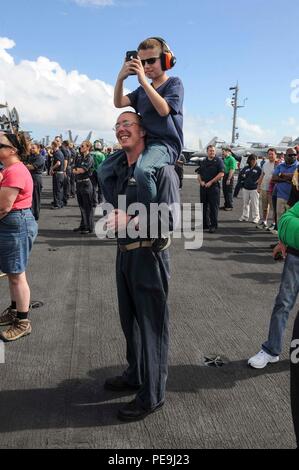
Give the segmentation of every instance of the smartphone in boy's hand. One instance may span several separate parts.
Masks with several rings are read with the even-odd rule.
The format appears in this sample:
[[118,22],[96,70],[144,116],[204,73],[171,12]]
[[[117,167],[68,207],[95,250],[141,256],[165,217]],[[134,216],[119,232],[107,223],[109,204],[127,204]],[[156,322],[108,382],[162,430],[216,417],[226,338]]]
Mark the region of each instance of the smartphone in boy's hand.
[[126,54],[126,61],[129,61],[133,59],[133,58],[137,58],[138,56],[138,51],[134,50],[132,51],[127,51]]
[[[132,61],[131,60],[138,57],[138,51],[134,50],[132,51],[127,51],[126,54],[126,60],[125,58],[126,62]],[[129,75],[135,75],[137,74],[133,72]]]

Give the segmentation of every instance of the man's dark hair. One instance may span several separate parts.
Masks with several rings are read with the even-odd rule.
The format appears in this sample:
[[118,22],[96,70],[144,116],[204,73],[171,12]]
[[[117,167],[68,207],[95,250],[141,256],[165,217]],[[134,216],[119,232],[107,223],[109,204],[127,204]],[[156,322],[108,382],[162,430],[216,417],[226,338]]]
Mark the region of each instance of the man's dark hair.
[[215,145],[209,144],[211,145],[208,145],[206,150],[208,151],[210,148],[215,148]]
[[268,155],[270,151],[275,152],[273,153],[277,154],[277,152],[275,148],[269,148],[267,152]]
[[142,117],[140,115],[133,111],[123,111],[118,117],[118,118],[124,114],[131,114],[138,117],[139,122],[140,126],[143,126],[142,119]]
[[247,159],[247,164],[248,164],[252,161],[257,161],[258,159],[258,157],[254,154],[250,154]]

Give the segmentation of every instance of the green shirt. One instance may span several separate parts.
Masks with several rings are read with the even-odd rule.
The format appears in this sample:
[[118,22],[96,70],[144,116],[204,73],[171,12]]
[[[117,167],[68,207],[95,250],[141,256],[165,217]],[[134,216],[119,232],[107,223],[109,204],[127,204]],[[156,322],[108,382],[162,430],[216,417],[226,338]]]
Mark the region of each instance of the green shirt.
[[234,170],[235,171],[237,167],[237,163],[235,159],[232,155],[228,155],[224,160],[224,164],[225,170],[224,169],[225,174],[228,174],[230,170]]
[[92,151],[91,154],[92,157],[94,162],[94,166],[93,167],[94,171],[97,171],[98,167],[102,164],[106,157],[102,152],[95,150],[97,151]]
[[279,221],[278,226],[278,236],[283,244],[299,251],[299,201],[293,207],[282,215]]

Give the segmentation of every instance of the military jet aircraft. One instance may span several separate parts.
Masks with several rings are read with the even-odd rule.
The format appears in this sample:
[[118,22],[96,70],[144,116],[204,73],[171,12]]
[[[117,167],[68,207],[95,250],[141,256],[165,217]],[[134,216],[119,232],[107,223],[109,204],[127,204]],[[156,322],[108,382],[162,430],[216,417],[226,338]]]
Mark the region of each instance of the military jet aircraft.
[[[247,143],[251,144],[248,150],[256,155],[260,158],[266,157],[267,153],[270,148],[275,148],[278,153],[283,152],[285,152],[288,147],[294,146],[298,144],[299,144],[299,136],[293,143],[292,138],[293,137],[286,136],[277,144],[266,144],[258,142],[249,142]],[[296,143],[297,140],[297,144]]]
[[270,148],[275,148],[279,154],[279,152],[285,152],[288,147],[292,146],[299,145],[299,137],[292,142],[292,137],[286,136],[276,145],[266,144],[258,142],[247,142],[251,145],[241,144],[229,144],[224,141],[218,140],[218,137],[214,137],[207,145],[206,148],[201,148],[192,155],[189,160],[190,164],[195,164],[207,156],[206,149],[208,145],[215,145],[216,149],[216,156],[222,157],[222,149],[227,146],[231,148],[233,155],[239,163],[245,159],[242,158],[247,156],[252,153],[256,155],[260,158],[266,157],[267,153]]

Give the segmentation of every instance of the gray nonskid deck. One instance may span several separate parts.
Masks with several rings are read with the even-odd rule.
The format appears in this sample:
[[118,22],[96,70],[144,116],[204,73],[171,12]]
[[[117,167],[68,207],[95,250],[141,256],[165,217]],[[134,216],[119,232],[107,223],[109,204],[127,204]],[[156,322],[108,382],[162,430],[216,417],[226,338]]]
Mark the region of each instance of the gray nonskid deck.
[[[241,212],[241,194],[233,212],[220,213],[220,227],[216,235],[205,234],[204,246],[199,250],[185,251],[182,240],[175,240],[171,248],[172,279],[170,286],[170,356],[166,403],[161,411],[140,422],[129,424],[120,423],[115,417],[120,404],[131,399],[132,395],[104,391],[102,386],[106,377],[121,372],[125,364],[125,345],[119,322],[115,280],[115,241],[99,241],[95,236],[82,236],[71,231],[79,225],[79,210],[73,198],[66,209],[53,211],[49,208],[51,179],[45,176],[39,236],[34,246],[28,272],[33,300],[43,300],[44,306],[31,312],[33,330],[30,336],[5,346],[6,363],[0,365],[0,448],[182,448],[294,448],[295,444],[290,408],[288,351],[295,309],[289,321],[281,362],[259,371],[248,368],[246,359],[258,351],[267,334],[269,320],[283,265],[272,261],[269,245],[275,241],[273,235],[255,228],[253,224],[236,222]],[[198,202],[198,186],[195,179],[185,178],[182,194],[183,202]],[[204,367],[203,357],[210,354],[220,354],[227,363],[221,368]],[[9,300],[6,279],[0,279],[0,307],[4,310]],[[187,168],[187,174],[193,174],[193,168]]]

